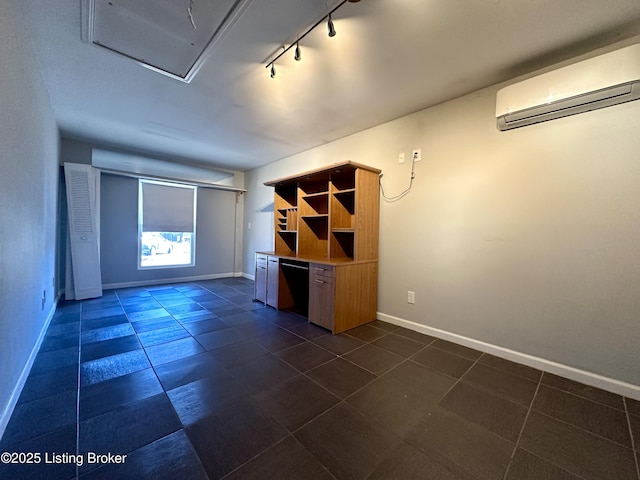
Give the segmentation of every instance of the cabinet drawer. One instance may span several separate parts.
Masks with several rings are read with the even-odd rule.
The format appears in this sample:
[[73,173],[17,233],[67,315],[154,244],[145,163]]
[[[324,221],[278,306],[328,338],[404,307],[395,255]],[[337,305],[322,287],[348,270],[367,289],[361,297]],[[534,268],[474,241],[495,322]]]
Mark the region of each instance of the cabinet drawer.
[[256,269],[254,287],[254,296],[255,300],[266,304],[267,284],[267,272],[266,267],[262,266],[257,266]]
[[280,257],[268,256],[266,268],[267,270],[267,284],[266,301],[267,305],[271,306],[277,309],[279,308],[279,258]]
[[313,275],[313,274],[309,276],[310,288],[311,286],[312,288],[313,284],[321,285],[326,285],[333,289],[335,284],[335,279],[332,277],[325,276],[319,275]]
[[334,326],[335,278],[319,275],[311,273],[309,277],[309,321],[332,331],[333,332]]
[[310,276],[315,275],[327,277],[335,277],[335,267],[328,265],[324,264],[310,263],[309,266],[309,270]]
[[266,264],[267,260],[267,256],[265,255],[260,254],[256,255],[256,263],[261,264]]

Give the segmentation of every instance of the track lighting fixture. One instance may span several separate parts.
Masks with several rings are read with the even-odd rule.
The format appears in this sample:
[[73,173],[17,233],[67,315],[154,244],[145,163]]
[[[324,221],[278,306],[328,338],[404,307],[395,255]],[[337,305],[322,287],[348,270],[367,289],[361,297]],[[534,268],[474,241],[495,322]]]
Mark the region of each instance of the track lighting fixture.
[[329,37],[333,37],[336,35],[336,31],[331,17],[331,14],[329,14],[328,17],[327,28],[328,26],[328,35]]
[[275,78],[275,62],[284,54],[289,50],[295,47],[294,58],[296,61],[300,61],[302,57],[299,42],[301,40],[326,19],[327,21],[328,33],[329,37],[334,37],[336,33],[335,27],[332,18],[332,14],[336,11],[343,5],[348,2],[351,3],[356,3],[361,0],[342,0],[341,2],[301,35],[298,36],[296,41],[287,47],[282,46],[283,50],[280,54],[272,58],[270,62],[266,64],[266,68],[272,67],[270,73],[271,78]]
[[296,61],[300,61],[301,59],[301,52],[298,41],[297,43],[296,41],[296,46],[294,58]]

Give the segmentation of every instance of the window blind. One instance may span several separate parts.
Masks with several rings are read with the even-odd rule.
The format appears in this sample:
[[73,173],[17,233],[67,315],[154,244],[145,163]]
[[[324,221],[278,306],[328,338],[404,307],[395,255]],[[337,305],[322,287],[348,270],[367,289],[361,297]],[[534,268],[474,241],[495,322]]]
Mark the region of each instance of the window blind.
[[196,187],[177,185],[170,185],[163,183],[140,180],[142,200],[142,232],[194,232],[194,215]]

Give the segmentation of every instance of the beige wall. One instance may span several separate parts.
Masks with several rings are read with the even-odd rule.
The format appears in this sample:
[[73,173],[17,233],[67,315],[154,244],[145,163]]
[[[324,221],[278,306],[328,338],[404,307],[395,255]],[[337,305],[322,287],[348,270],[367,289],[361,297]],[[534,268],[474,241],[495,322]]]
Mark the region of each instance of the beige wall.
[[[261,185],[264,181],[348,159],[383,169],[383,186],[389,195],[400,193],[409,183],[410,163],[398,164],[399,151],[409,159],[412,148],[422,148],[423,161],[417,164],[413,190],[394,204],[381,200],[379,303],[380,318],[396,321],[419,329],[423,326],[517,353],[560,364],[563,370],[576,369],[635,386],[640,386],[640,133],[640,101],[505,132],[495,130],[495,86],[399,119],[246,173],[244,265],[246,273],[253,274],[253,251],[273,248],[272,189]],[[407,304],[407,290],[416,291],[416,305]]]

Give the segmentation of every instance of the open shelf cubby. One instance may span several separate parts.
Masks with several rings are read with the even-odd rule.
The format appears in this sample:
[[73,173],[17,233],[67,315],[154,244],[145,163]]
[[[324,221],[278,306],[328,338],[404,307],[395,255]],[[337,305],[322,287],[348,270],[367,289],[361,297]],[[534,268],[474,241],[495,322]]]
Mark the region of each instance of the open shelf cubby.
[[275,254],[291,256],[361,261],[376,260],[377,252],[379,170],[363,165],[350,162],[343,163],[264,183],[275,188],[274,204],[275,212],[275,229],[276,233]]
[[356,169],[341,169],[339,172],[335,172],[331,175],[331,179],[332,189],[334,192],[352,189],[355,189],[356,185]]
[[354,259],[354,246],[355,244],[354,239],[355,231],[352,229],[333,229],[331,232],[330,255],[333,258],[343,258]]
[[332,229],[341,228],[354,228],[355,202],[355,193],[352,189],[347,193],[333,194],[331,201],[332,222],[331,223]]
[[297,242],[297,231],[277,231],[275,238],[275,245],[276,251],[279,251],[281,255],[295,256],[298,249]]
[[310,196],[316,194],[328,193],[329,189],[329,176],[326,175],[315,178],[311,177],[299,180],[299,189],[302,196]]
[[300,234],[300,240],[298,244],[298,255],[318,257],[328,257],[328,242],[329,236],[328,215],[314,215],[302,216],[299,224]]
[[304,215],[328,214],[329,208],[329,194],[326,192],[322,193],[314,194],[310,195],[306,195],[302,197],[302,201],[304,204]]

